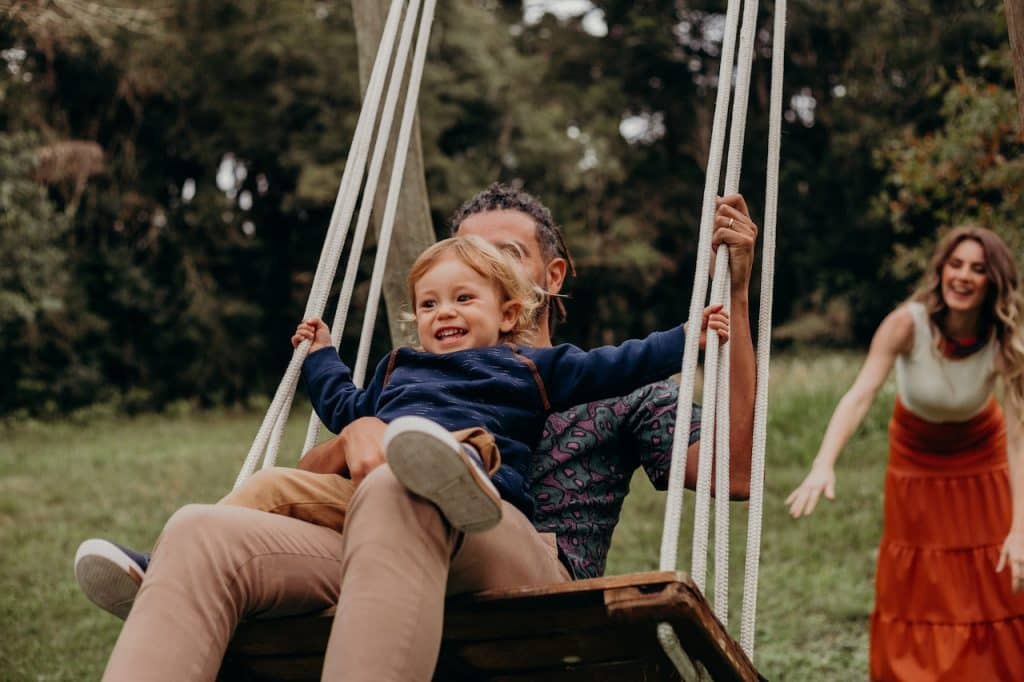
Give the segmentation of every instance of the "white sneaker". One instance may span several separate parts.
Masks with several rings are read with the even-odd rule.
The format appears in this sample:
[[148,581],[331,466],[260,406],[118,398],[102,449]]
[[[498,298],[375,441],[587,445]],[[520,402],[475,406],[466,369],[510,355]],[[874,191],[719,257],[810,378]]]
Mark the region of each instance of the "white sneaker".
[[96,605],[122,619],[126,618],[131,609],[149,563],[149,554],[134,551],[103,539],[94,539],[85,540],[77,550],[74,562],[75,577],[84,594]]
[[470,446],[459,443],[448,430],[428,419],[414,416],[397,418],[389,424],[384,436],[384,447],[388,462],[397,479],[410,491],[434,503],[454,528],[466,532],[479,532],[495,527],[503,517],[500,495],[490,479],[476,450]]

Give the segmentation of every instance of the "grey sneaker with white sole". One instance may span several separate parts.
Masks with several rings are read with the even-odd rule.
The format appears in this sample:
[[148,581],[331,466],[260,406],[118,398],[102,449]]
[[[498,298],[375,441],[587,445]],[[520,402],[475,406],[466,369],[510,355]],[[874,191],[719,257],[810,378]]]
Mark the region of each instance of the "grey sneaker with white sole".
[[413,493],[427,499],[437,506],[453,528],[466,532],[481,532],[497,526],[503,516],[500,494],[491,481],[476,450],[471,446],[461,443],[447,430],[429,419],[407,415],[394,420],[388,425],[384,438],[384,446],[387,460],[396,478]]
[[150,555],[121,546],[103,539],[94,538],[84,541],[78,548],[74,562],[75,577],[84,594],[96,605],[122,619],[126,618],[131,609],[149,564]]

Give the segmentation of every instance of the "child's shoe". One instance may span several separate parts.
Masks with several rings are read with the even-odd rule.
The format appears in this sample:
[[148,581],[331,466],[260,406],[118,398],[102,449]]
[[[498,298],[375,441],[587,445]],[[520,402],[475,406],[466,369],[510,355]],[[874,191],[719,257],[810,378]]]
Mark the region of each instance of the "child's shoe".
[[94,604],[124,620],[130,611],[149,564],[150,554],[138,552],[105,540],[95,538],[84,541],[77,550],[74,562],[75,577],[82,591]]
[[450,432],[431,420],[414,416],[406,416],[394,420],[388,426],[383,439],[387,460],[396,478],[412,492],[433,502],[455,529],[466,532],[479,532],[495,527],[503,517],[500,495],[487,474],[479,454],[472,446],[458,442]]

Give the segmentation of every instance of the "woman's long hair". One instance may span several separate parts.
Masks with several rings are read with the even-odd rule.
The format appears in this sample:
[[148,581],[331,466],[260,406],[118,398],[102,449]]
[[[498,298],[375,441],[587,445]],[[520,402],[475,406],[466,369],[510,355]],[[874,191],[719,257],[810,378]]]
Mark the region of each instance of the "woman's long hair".
[[973,240],[982,247],[985,257],[985,268],[989,285],[980,315],[980,338],[992,330],[999,345],[1002,374],[1007,399],[1016,409],[1018,416],[1024,415],[1024,338],[1021,327],[1024,322],[1024,303],[1016,264],[1009,249],[1001,238],[990,230],[973,225],[965,225],[952,230],[938,245],[927,269],[923,283],[910,299],[923,303],[932,322],[942,331],[948,308],[942,294],[942,270],[956,247],[965,240]]

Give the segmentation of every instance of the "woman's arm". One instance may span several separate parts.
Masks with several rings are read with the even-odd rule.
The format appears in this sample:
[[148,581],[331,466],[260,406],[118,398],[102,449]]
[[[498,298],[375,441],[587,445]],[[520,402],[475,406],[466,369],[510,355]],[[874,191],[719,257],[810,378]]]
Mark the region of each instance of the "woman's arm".
[[834,465],[841,451],[864,418],[879,390],[889,374],[897,357],[909,351],[913,342],[913,321],[909,308],[902,306],[886,317],[874,335],[865,363],[851,387],[839,402],[830,421],[810,472],[805,479],[789,496],[786,501],[794,518],[811,514],[822,494],[829,499],[834,499],[835,476]]

